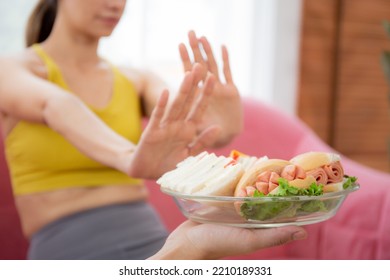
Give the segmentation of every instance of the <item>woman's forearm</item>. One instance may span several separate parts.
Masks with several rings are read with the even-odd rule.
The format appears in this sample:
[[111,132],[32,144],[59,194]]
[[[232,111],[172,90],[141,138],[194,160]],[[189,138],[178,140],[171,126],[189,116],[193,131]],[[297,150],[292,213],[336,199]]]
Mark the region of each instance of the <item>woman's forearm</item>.
[[43,116],[45,121],[48,126],[62,135],[72,144],[87,156],[101,163],[117,169],[128,174],[128,168],[131,155],[135,149],[135,145],[116,133],[107,126],[75,96],[69,94],[58,97],[48,99],[43,110]]

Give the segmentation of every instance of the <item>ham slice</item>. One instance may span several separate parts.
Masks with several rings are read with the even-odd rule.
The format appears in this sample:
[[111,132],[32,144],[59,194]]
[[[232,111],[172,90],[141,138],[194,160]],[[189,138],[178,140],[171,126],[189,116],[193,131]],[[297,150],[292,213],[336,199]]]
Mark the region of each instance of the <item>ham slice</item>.
[[[263,171],[257,178],[255,185],[257,190],[261,192],[266,195],[267,194],[278,186],[278,180],[280,177],[279,173],[268,171]],[[248,196],[250,194],[247,189]]]
[[320,168],[313,169],[306,172],[307,177],[308,176],[313,176],[316,180],[318,185],[319,184],[326,185],[328,181],[328,176],[324,169],[322,167],[318,167]]
[[327,184],[331,184],[341,182],[343,179],[344,175],[344,171],[342,166],[340,162],[338,161],[337,161],[323,167],[323,168],[326,173],[328,177]]
[[299,166],[295,165],[288,165],[282,170],[281,175],[281,177],[287,179],[285,180],[291,181],[297,179],[304,179],[306,178],[306,174],[303,168]]
[[246,195],[249,196],[253,196],[256,190],[256,188],[251,186],[247,186],[246,189]]
[[307,171],[306,174],[309,175],[313,176],[316,180],[318,184],[326,185],[329,184],[338,183],[342,181],[343,179],[344,173],[343,168],[340,162],[338,161],[312,170]]
[[268,192],[270,192],[278,187],[279,183],[278,182],[279,177],[280,179],[280,175],[278,173],[274,172],[272,172],[270,177],[269,184]]
[[258,191],[266,195],[270,192],[268,190],[269,186],[269,183],[267,182],[256,182],[256,187]]

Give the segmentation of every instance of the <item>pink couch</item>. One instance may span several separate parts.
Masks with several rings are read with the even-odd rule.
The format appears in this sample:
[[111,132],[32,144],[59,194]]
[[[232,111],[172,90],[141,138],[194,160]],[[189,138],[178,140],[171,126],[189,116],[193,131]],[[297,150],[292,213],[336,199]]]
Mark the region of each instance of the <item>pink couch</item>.
[[0,259],[24,259],[25,257],[28,244],[27,240],[23,237],[19,220],[12,197],[12,193],[9,179],[7,166],[5,162],[1,136],[0,138]]
[[[325,222],[313,225],[305,226],[309,233],[308,239],[269,249],[248,255],[234,257],[234,259],[390,259],[390,174],[377,171],[364,166],[343,157],[346,173],[358,177],[362,188],[348,197],[335,217]],[[266,155],[273,158],[282,158],[286,159],[303,152],[316,150],[325,151],[333,150],[324,143],[306,126],[299,120],[287,116],[275,109],[250,99],[244,99],[245,125],[244,132],[232,143],[223,149],[212,151],[218,154],[228,155],[231,149],[236,149],[251,155],[261,156]],[[3,149],[0,149],[0,259],[24,259],[28,242],[21,235],[20,224],[12,200],[9,181],[3,155]],[[159,212],[167,227],[171,230],[185,220],[175,204],[172,198],[160,192],[158,187],[153,181],[147,181],[147,185],[151,193],[150,200]]]

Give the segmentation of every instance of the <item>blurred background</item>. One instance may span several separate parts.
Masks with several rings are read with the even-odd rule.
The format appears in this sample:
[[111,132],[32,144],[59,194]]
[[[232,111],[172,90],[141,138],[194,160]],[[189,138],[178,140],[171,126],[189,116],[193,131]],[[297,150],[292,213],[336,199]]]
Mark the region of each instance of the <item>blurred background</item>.
[[[225,44],[229,48],[234,79],[243,96],[273,105],[290,115],[299,117],[307,124],[327,143],[343,154],[361,163],[379,170],[390,172],[390,74],[385,72],[381,59],[385,51],[390,51],[390,37],[383,23],[390,18],[390,0],[156,0],[129,0],[123,18],[112,36],[103,39],[100,50],[101,55],[118,64],[151,69],[165,79],[174,90],[181,80],[183,71],[178,52],[179,42],[187,43],[187,32],[193,28],[199,36],[206,35],[213,45],[216,56],[220,58],[220,45]],[[35,0],[0,1],[0,56],[24,49],[24,30],[28,16],[35,4]]]

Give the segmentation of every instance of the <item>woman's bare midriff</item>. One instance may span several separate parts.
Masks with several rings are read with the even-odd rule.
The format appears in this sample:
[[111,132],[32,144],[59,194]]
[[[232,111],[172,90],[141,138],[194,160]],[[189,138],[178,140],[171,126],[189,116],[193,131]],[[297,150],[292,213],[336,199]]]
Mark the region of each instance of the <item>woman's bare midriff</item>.
[[50,192],[17,196],[15,200],[21,221],[23,232],[28,239],[35,233],[43,227],[48,224],[63,217],[82,211],[102,206],[145,200],[148,194],[147,188],[143,186],[125,186],[109,185],[111,186],[87,187],[86,188],[80,187],[69,188],[62,190],[58,190]]

